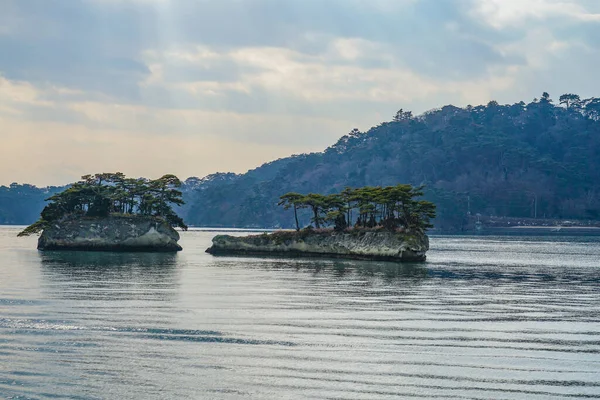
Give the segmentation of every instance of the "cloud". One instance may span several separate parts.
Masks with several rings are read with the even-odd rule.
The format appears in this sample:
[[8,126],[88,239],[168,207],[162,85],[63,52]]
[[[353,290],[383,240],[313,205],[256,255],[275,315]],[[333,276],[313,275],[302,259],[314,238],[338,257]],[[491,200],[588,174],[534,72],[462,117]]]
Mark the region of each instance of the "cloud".
[[[295,151],[295,146],[241,142],[210,136],[181,136],[175,140],[169,135],[152,137],[152,141],[142,135],[126,135],[122,130],[106,129],[90,129],[84,125],[47,122],[14,120],[0,115],[0,126],[7,132],[19,131],[18,135],[3,138],[3,145],[0,149],[2,164],[0,171],[0,182],[27,182],[40,185],[61,185],[77,179],[83,174],[101,171],[120,171],[132,176],[159,177],[166,173],[174,173],[184,177],[195,175],[203,176],[216,171],[231,171],[242,172],[248,169],[247,165],[261,165],[267,158],[287,156]],[[41,170],[49,170],[52,174],[42,174]]]
[[518,26],[529,23],[533,20],[542,21],[547,20],[551,18],[570,19],[581,21],[593,21],[600,22],[600,6],[597,2],[564,0],[528,0],[526,3],[519,0],[482,0],[475,3],[475,15],[485,18],[486,21],[495,28],[500,29],[510,26]]
[[[242,170],[283,155],[324,148],[353,127],[364,129],[388,119],[400,107],[420,112],[449,103],[460,105],[484,103],[492,99],[504,102],[527,100],[547,90],[556,96],[564,92],[577,92],[584,96],[596,95],[600,87],[593,68],[600,60],[600,3],[592,0],[445,0],[289,0],[221,1],[149,0],[0,0],[0,114],[3,136],[9,136],[11,144],[0,164],[5,173],[0,179],[12,181],[11,174],[30,181],[71,180],[93,167],[109,170],[112,162],[139,172],[156,170],[171,156],[160,156],[161,147],[192,157],[181,162],[181,174],[199,175],[221,169]],[[8,158],[26,150],[28,146],[40,149],[24,175],[8,168]],[[149,153],[127,155],[124,146],[153,148]],[[92,154],[94,148],[113,152],[113,158]],[[38,146],[56,136],[55,145],[45,147],[53,154]],[[60,167],[55,160],[68,160],[68,166]],[[195,147],[202,156],[191,156]],[[107,145],[114,140],[112,151]]]
[[[2,0],[9,4],[15,18],[28,22],[19,25],[18,40],[13,37],[0,39],[0,51],[11,56],[0,60],[0,67],[5,75],[13,79],[25,79],[38,82],[50,80],[60,85],[104,93],[132,101],[140,99],[136,84],[146,78],[150,71],[140,58],[144,51],[153,50],[164,51],[173,45],[188,46],[202,45],[227,50],[251,47],[268,47],[283,48],[321,57],[331,50],[331,43],[377,43],[388,57],[355,57],[354,62],[376,65],[382,61],[391,66],[400,64],[435,77],[447,75],[462,77],[485,73],[489,65],[515,62],[496,51],[493,46],[479,38],[495,33],[467,16],[465,10],[452,1],[378,1],[376,8],[363,1],[291,1],[259,0],[251,2],[227,1],[136,1],[79,1],[67,3],[54,0],[33,0],[25,2]],[[192,71],[179,71],[182,77],[193,76]],[[445,69],[435,68],[441,62],[445,62]]]

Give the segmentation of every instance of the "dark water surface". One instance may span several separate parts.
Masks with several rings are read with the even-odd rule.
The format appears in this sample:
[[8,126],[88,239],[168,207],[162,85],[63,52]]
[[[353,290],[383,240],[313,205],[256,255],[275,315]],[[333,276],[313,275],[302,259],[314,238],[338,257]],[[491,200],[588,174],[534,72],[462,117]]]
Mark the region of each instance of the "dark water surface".
[[437,398],[460,399],[519,399],[600,398],[600,238],[554,238],[433,237],[427,264],[401,264],[331,260],[298,260],[215,257],[203,253],[214,233],[196,231],[183,234],[184,252],[177,254],[37,253],[34,238],[16,239],[17,228],[0,228],[0,399],[312,399]]

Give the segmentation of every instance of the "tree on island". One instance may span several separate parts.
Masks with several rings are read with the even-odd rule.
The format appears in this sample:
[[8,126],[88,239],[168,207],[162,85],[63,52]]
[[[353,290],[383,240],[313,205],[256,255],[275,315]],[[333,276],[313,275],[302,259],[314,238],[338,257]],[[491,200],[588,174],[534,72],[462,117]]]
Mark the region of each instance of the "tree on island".
[[291,192],[280,197],[280,201],[277,205],[283,206],[286,210],[293,207],[295,220],[296,230],[298,231],[300,230],[297,212],[298,209],[305,207],[301,200],[305,197],[299,193]]
[[[406,184],[401,184],[396,186],[380,187],[345,188],[342,193],[326,195],[312,193],[305,195],[297,193],[288,193],[280,197],[279,205],[283,205],[286,210],[293,207],[296,225],[296,230],[300,229],[298,221],[297,210],[303,208],[310,208],[313,214],[311,220],[317,229],[321,228],[321,224],[332,224],[335,231],[342,231],[352,226],[356,228],[381,228],[389,230],[422,231],[432,227],[431,220],[436,217],[435,205],[429,201],[417,200],[417,198],[423,196],[423,187],[416,187]],[[356,222],[352,219],[352,210],[358,210],[358,215]]]
[[22,231],[17,236],[26,236],[40,232],[53,222],[66,217],[106,217],[110,215],[138,215],[158,217],[163,219],[172,226],[177,226],[187,231],[187,226],[182,219],[172,210],[172,205],[183,205],[182,193],[179,189],[183,183],[174,175],[167,175],[155,180],[126,178],[125,174],[118,173],[101,173],[93,175],[84,175],[80,180],[61,192],[57,193],[45,200],[49,202],[43,209],[39,220]]

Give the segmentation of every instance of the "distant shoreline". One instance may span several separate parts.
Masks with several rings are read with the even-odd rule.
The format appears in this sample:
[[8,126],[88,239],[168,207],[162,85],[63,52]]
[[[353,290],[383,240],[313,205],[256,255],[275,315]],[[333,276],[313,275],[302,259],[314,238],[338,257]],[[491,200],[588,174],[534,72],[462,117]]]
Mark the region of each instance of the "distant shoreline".
[[[434,229],[428,231],[428,234],[433,235],[469,236],[476,235],[522,235],[526,236],[531,235],[556,236],[600,236],[600,227],[583,227],[579,226],[573,227],[547,226],[519,226],[517,227],[495,227],[485,228],[479,231],[475,230],[468,230],[459,232],[453,231],[441,231]],[[207,232],[235,232],[244,233],[286,231],[293,231],[293,229],[267,228],[223,228],[201,227],[190,227],[188,231]]]
[[439,231],[433,230],[428,233],[434,235],[455,235],[457,236],[466,235],[470,236],[475,235],[481,235],[485,236],[489,235],[526,236],[536,235],[541,236],[600,236],[600,227],[571,226],[567,227],[561,226],[516,226],[514,227],[485,227],[480,230],[475,229],[458,232]]
[[[571,226],[567,227],[563,226],[516,226],[514,227],[486,227],[479,231],[474,229],[462,231],[442,231],[434,229],[428,231],[428,235],[469,236],[479,235],[486,236],[493,235],[520,236],[531,236],[535,235],[542,236],[600,236],[600,227],[590,226]],[[187,232],[225,232],[254,233],[271,232],[283,230],[294,230],[290,228],[256,228],[212,227],[190,227]],[[24,229],[25,225],[0,224],[0,227]]]

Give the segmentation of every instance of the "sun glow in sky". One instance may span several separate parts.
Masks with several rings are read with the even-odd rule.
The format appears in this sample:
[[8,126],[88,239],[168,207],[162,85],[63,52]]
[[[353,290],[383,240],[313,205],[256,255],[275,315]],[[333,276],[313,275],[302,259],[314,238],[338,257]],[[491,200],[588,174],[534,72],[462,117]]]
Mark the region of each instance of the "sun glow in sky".
[[41,185],[69,183],[85,173],[120,170],[128,175],[153,177],[172,172],[183,178],[221,171],[243,172],[270,160],[296,153],[322,150],[354,127],[364,130],[390,118],[399,107],[418,113],[450,103],[461,106],[497,100],[502,103],[529,100],[547,90],[554,98],[571,91],[585,97],[598,96],[600,89],[596,68],[600,59],[600,2],[581,0],[402,0],[250,0],[244,1],[128,0],[0,0],[0,185],[17,181]]

